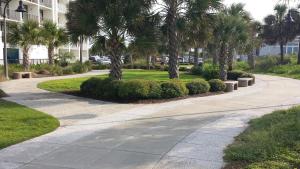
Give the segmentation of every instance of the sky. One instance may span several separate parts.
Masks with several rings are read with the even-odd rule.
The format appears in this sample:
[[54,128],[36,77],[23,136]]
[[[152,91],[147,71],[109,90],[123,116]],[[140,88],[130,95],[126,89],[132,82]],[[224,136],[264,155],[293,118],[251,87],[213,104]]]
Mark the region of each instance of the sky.
[[[250,12],[250,13],[254,19],[262,22],[265,17],[270,14],[271,14],[275,13],[273,11],[275,5],[279,3],[281,3],[284,1],[276,0],[224,0],[224,4],[227,5],[229,5],[233,3],[241,3],[245,4],[245,9]],[[296,6],[296,4],[295,2],[291,2],[289,6],[291,7]]]

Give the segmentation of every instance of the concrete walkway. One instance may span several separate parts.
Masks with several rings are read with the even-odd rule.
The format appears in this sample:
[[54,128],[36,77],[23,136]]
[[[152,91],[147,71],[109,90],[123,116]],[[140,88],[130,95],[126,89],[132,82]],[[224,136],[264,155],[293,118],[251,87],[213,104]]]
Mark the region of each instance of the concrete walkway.
[[[7,99],[50,114],[60,119],[62,126],[54,132],[5,149],[0,150],[0,169],[220,169],[224,164],[222,158],[224,148],[233,141],[234,137],[244,130],[249,120],[277,109],[287,108],[300,103],[300,81],[284,78],[261,75],[257,75],[257,83],[254,87],[242,88],[236,92],[222,95],[199,98],[193,98],[165,103],[148,105],[120,104],[104,102],[47,92],[35,87],[40,82],[57,78],[52,78],[12,81],[0,83],[0,87],[10,95]],[[108,72],[92,72],[87,74],[70,76],[68,78],[94,75]]]

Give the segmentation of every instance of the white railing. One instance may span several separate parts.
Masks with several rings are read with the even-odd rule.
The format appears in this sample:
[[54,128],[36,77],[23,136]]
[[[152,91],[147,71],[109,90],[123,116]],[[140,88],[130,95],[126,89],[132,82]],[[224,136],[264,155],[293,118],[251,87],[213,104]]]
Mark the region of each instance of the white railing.
[[[6,15],[7,19],[16,20],[16,21],[20,21],[21,16],[20,13],[16,12],[16,11],[8,9],[6,9]],[[0,7],[0,13],[3,14],[4,8],[5,7]]]
[[33,20],[38,21],[39,19],[40,18],[36,15],[29,13],[24,13],[23,16],[23,20],[25,21],[29,20]]
[[58,11],[62,13],[66,13],[67,12],[67,8],[65,4],[58,4]]
[[47,6],[45,7],[50,7],[51,9],[52,5],[52,1],[50,0],[40,0],[40,5]]

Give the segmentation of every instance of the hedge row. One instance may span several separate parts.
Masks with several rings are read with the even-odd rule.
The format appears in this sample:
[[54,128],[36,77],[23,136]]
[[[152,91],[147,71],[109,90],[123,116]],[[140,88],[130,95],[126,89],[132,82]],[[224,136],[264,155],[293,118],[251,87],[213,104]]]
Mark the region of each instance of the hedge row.
[[86,96],[95,98],[99,99],[120,100],[125,100],[123,101],[131,100],[154,99],[167,99],[187,96],[188,95],[203,94],[209,92],[219,92],[225,90],[225,85],[223,81],[217,80],[212,80],[208,82],[204,80],[195,80],[188,83],[184,83],[178,80],[171,80],[166,82],[162,82],[147,80],[139,80],[117,81],[112,80],[108,79],[92,78],[83,83],[81,86],[81,93]]
[[228,81],[229,80],[234,80],[236,81],[240,78],[254,78],[255,80],[255,76],[253,74],[242,71],[236,70],[232,71],[229,71],[227,74]]

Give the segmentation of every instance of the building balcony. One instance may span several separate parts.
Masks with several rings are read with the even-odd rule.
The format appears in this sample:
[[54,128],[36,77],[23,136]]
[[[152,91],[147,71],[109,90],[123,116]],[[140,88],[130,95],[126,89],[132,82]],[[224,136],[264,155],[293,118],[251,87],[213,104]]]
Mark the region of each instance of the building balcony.
[[[6,10],[6,15],[7,19],[18,21],[22,20],[21,19],[21,17],[20,13],[17,12],[13,10],[7,9]],[[4,7],[0,7],[0,13],[2,14],[4,10]]]
[[62,13],[66,13],[67,12],[67,8],[65,4],[58,4],[58,11]]
[[34,3],[38,4],[38,0],[26,0],[23,2],[27,2]]
[[46,6],[47,7],[52,8],[52,1],[50,0],[38,0],[40,1],[40,5]]
[[39,17],[36,15],[29,13],[24,13],[23,16],[23,21],[34,20],[35,21],[39,21]]

